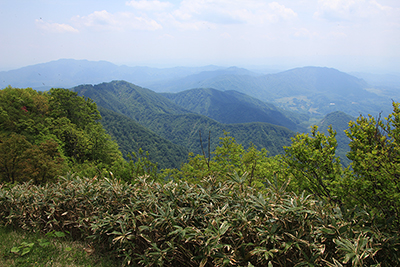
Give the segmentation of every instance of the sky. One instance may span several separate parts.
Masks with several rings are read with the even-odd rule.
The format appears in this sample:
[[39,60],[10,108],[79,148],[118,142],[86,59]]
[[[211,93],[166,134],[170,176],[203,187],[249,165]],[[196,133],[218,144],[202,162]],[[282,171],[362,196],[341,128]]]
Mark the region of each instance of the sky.
[[394,0],[183,0],[68,0],[0,0],[0,71],[9,70],[29,65],[42,63],[63,58],[84,59],[96,61],[103,60],[119,65],[160,67],[216,65],[223,66],[288,68],[313,65],[331,67],[344,71],[385,72],[400,73],[400,0]]

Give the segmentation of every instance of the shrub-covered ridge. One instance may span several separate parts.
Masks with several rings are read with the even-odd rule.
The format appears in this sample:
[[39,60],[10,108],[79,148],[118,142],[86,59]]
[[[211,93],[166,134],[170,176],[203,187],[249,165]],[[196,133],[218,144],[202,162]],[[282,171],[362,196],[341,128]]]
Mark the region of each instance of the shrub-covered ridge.
[[98,178],[83,178],[67,175],[57,183],[39,186],[28,183],[17,185],[9,189],[4,187],[0,188],[0,218],[2,223],[16,225],[25,229],[45,231],[68,231],[76,238],[89,238],[95,243],[103,245],[105,249],[111,250],[127,264],[146,266],[346,266],[399,266],[399,238],[396,232],[382,232],[370,222],[374,220],[371,215],[362,210],[342,211],[338,207],[317,201],[311,196],[301,195],[286,192],[285,185],[269,184],[268,190],[262,194],[242,184],[240,178],[220,183],[211,177],[203,180],[201,184],[195,185],[183,182],[158,183],[140,179],[134,184],[122,183],[116,179]]

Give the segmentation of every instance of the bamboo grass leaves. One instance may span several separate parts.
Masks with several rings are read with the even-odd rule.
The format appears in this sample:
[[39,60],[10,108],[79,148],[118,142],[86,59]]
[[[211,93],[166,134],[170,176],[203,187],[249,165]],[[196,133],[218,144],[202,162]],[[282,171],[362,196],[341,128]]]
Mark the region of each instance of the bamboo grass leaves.
[[141,178],[134,185],[124,183],[116,179],[96,178],[82,178],[72,175],[68,175],[55,184],[44,186],[37,186],[27,183],[8,189],[0,187],[0,217],[3,223],[18,225],[26,229],[69,232],[76,238],[89,237],[92,242],[102,245],[104,249],[113,251],[115,255],[123,260],[125,265],[154,266],[319,266],[358,262],[368,266],[386,261],[387,266],[399,264],[397,252],[394,248],[400,239],[394,235],[389,236],[366,226],[373,220],[369,214],[359,213],[348,220],[337,206],[325,204],[306,194],[297,195],[283,190],[268,190],[263,193],[249,187],[243,192],[238,181],[219,182],[210,177],[195,185],[183,181],[163,183],[154,182]]

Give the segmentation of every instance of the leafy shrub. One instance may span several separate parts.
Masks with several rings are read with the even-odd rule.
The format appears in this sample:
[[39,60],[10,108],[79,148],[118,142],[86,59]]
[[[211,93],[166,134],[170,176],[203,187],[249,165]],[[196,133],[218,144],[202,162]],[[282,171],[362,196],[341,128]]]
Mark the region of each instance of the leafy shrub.
[[370,223],[374,220],[371,215],[359,209],[344,212],[337,206],[320,202],[305,194],[296,195],[285,191],[285,185],[279,187],[271,183],[268,191],[263,195],[249,187],[238,185],[238,178],[222,183],[211,177],[204,179],[201,184],[193,185],[182,181],[163,184],[155,182],[149,182],[143,177],[134,184],[126,184],[117,180],[102,178],[81,178],[69,175],[53,185],[38,186],[28,183],[15,186],[10,189],[0,188],[0,219],[3,224],[13,224],[25,229],[46,231],[69,231],[74,238],[89,238],[96,244],[100,244],[123,259],[126,265],[159,266],[307,266],[339,266],[343,265],[368,266],[379,264],[383,266],[399,266],[399,249],[400,239],[397,232],[382,232]]

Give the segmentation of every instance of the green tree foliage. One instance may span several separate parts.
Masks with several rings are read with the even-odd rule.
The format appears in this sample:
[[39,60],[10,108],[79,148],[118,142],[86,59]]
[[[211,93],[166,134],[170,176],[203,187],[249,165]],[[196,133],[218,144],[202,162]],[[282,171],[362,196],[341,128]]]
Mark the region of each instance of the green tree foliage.
[[51,140],[46,140],[38,145],[34,145],[29,149],[25,151],[25,164],[24,173],[27,180],[32,179],[35,184],[38,184],[54,180],[57,175],[62,175],[65,170],[64,161],[60,156],[58,149],[58,145],[55,141]]
[[346,132],[347,136],[351,139],[348,157],[352,162],[352,168],[354,172],[354,179],[349,180],[350,191],[351,197],[361,204],[366,205],[374,209],[378,212],[382,212],[385,218],[396,218],[400,224],[400,141],[400,112],[399,103],[393,102],[393,111],[388,117],[383,120],[379,117],[376,119],[371,116],[365,117],[361,116],[354,122],[349,122],[349,128]]
[[172,171],[172,177],[186,180],[195,183],[200,183],[204,177],[212,177],[220,182],[234,180],[240,178],[242,183],[248,186],[253,186],[261,189],[265,188],[267,181],[272,179],[276,173],[280,172],[281,168],[279,157],[268,157],[268,151],[264,148],[259,150],[253,145],[245,150],[242,145],[237,143],[235,139],[226,132],[220,139],[220,143],[212,152],[203,144],[203,154],[199,155],[190,154],[188,163],[183,164],[180,170]]
[[329,126],[330,126],[337,131],[336,139],[338,145],[336,150],[336,154],[341,160],[342,165],[346,167],[349,166],[350,162],[346,155],[350,151],[349,144],[350,140],[347,136],[345,132],[349,126],[349,122],[355,120],[355,118],[345,113],[340,111],[336,111],[328,114],[323,118],[319,124],[319,130],[325,134],[325,135],[329,135],[328,130]]
[[161,176],[158,169],[158,163],[152,162],[149,158],[149,151],[144,152],[142,149],[139,149],[138,153],[133,152],[127,155],[129,159],[127,163],[125,163],[121,173],[122,178],[131,183],[135,183],[138,177],[146,178],[152,181],[161,181]]
[[25,151],[31,147],[31,145],[24,136],[18,134],[13,133],[8,137],[3,133],[0,137],[0,166],[1,180],[6,182],[13,183],[20,179],[19,177],[23,176],[24,172],[23,163],[24,165],[26,154],[25,156]]
[[91,100],[79,96],[74,92],[64,89],[53,89],[45,93],[38,92],[29,88],[25,89],[19,89],[8,87],[0,91],[0,130],[1,138],[0,149],[1,153],[0,160],[2,181],[13,183],[32,179],[36,183],[48,182],[65,170],[66,165],[73,169],[81,169],[82,164],[96,165],[100,164],[109,168],[122,159],[116,143],[107,135],[99,122],[100,116],[95,103]]
[[88,126],[96,122],[101,119],[100,113],[97,109],[97,105],[90,98],[81,97],[75,92],[69,90],[57,88],[52,88],[48,93],[50,97],[48,102],[51,110],[51,116],[54,118],[65,117],[69,119],[77,128],[84,129]]
[[284,160],[293,176],[294,187],[300,192],[304,190],[328,201],[340,202],[338,186],[344,172],[340,163],[340,159],[336,155],[337,142],[335,137],[336,133],[330,126],[328,129],[329,137],[318,131],[318,126],[313,126],[311,130],[311,134],[299,134],[292,138],[292,145],[284,148],[285,152]]
[[305,190],[327,201],[339,203],[344,208],[350,208],[356,206],[362,207],[376,214],[378,218],[384,219],[388,226],[398,225],[400,221],[400,149],[399,145],[400,137],[400,103],[393,103],[393,111],[385,120],[376,119],[370,115],[366,117],[361,115],[357,120],[349,122],[349,129],[345,131],[350,141],[349,145],[350,151],[347,156],[351,161],[350,168],[344,169],[340,163],[340,159],[336,155],[337,142],[335,137],[336,133],[332,127],[328,128],[328,136],[317,131],[317,125],[312,128],[311,134],[299,134],[292,139],[292,145],[285,148],[285,155],[284,160],[293,176],[292,189],[298,192]]
[[3,133],[0,137],[0,169],[1,181],[12,183],[32,180],[36,184],[52,180],[55,176],[60,175],[65,167],[63,161],[57,148],[58,144],[52,140],[47,140],[37,145],[33,145],[26,140],[25,136],[13,133],[7,136]]

